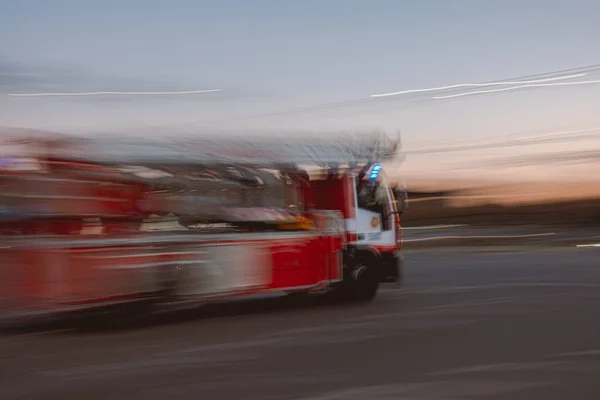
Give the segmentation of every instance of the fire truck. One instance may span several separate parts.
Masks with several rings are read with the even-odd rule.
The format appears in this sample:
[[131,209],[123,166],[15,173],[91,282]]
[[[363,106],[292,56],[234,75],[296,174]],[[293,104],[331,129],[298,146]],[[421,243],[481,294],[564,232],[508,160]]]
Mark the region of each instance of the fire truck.
[[[400,224],[403,202],[397,202],[381,163],[403,161],[398,141],[381,134],[359,136],[279,138],[257,137],[150,139],[99,138],[66,140],[49,151],[35,153],[38,167],[19,172],[5,163],[0,168],[0,205],[9,210],[18,205],[19,212],[5,213],[0,228],[0,314],[9,320],[142,304],[153,309],[166,309],[252,295],[273,293],[290,294],[325,292],[344,300],[366,302],[373,300],[381,283],[403,283],[402,231]],[[146,230],[152,219],[171,221],[172,229]]]

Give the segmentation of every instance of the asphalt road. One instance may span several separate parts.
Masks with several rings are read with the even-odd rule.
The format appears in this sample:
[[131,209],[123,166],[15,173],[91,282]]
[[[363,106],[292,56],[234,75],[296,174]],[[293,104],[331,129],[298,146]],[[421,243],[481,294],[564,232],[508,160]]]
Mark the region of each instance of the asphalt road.
[[314,400],[443,399],[599,399],[600,391],[600,248],[579,248],[498,252],[474,248],[407,252],[406,286],[402,289],[385,289],[372,304],[359,306],[315,304],[311,299],[292,304],[278,300],[264,300],[228,305],[163,317],[129,328],[48,331],[8,334],[0,337],[0,399],[36,399],[238,399],[255,400],[282,399]]

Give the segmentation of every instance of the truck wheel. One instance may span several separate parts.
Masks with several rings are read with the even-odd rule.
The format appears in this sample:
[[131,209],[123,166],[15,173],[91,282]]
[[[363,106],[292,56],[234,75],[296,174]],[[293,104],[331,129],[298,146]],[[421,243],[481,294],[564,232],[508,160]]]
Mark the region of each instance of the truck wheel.
[[363,256],[357,258],[352,264],[347,267],[342,285],[338,289],[338,294],[341,296],[342,300],[354,302],[370,302],[375,298],[379,285],[380,280],[377,268],[379,263],[371,256]]

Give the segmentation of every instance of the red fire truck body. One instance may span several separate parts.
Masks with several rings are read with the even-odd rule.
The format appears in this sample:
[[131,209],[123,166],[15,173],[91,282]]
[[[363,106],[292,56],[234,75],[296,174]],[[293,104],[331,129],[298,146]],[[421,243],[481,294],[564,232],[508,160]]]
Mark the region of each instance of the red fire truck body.
[[[185,183],[197,208],[165,206],[167,197],[178,195],[155,189],[169,187],[175,178],[185,180],[185,176],[172,176],[161,184],[123,172],[125,162],[94,158],[93,154],[105,154],[92,147],[84,162],[73,155],[77,152],[55,156],[54,167],[44,173],[22,176],[9,175],[5,170],[0,176],[12,188],[6,194],[28,199],[29,212],[5,220],[0,255],[4,261],[0,271],[0,306],[3,316],[18,318],[141,303],[160,308],[254,294],[331,291],[351,300],[371,301],[381,282],[402,282],[402,269],[400,214],[388,181],[379,162],[393,159],[397,152],[396,144],[378,140],[356,145],[322,144],[320,154],[312,144],[310,157],[287,144],[287,155],[271,144],[262,144],[260,156],[249,157],[249,150],[233,155],[216,157],[214,141],[209,156],[185,162],[204,170],[211,166],[236,176],[236,184],[242,182],[238,204],[219,205],[204,195],[201,189],[208,180],[201,180],[201,186]],[[140,229],[141,221],[159,209],[163,214],[169,212],[181,221],[193,214],[204,215],[192,222],[227,222],[226,226],[200,225],[191,229],[145,232]],[[174,170],[163,165],[175,165],[147,149],[133,154],[127,165],[144,165],[149,169]],[[270,178],[258,168],[278,171],[278,179],[283,182],[280,197],[289,207],[255,206],[277,196],[265,189]],[[298,166],[312,160],[326,176],[311,176]],[[14,225],[28,225],[28,230],[15,231],[5,227]],[[377,197],[376,201],[360,200],[363,192]],[[275,156],[263,149],[278,149]],[[227,174],[208,170],[214,176]],[[248,186],[254,198],[248,201]],[[227,195],[236,199],[233,188]],[[88,229],[91,223],[96,225],[96,231]],[[181,194],[181,185],[174,192]]]

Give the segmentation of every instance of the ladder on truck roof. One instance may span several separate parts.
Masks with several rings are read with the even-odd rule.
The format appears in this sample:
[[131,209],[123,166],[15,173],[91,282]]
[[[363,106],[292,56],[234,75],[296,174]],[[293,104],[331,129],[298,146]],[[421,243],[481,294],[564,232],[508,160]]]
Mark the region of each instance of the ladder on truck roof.
[[276,138],[272,137],[228,137],[222,138],[204,137],[156,138],[99,138],[91,139],[80,149],[72,149],[63,157],[82,159],[93,162],[116,164],[158,165],[163,164],[220,165],[244,165],[250,167],[279,169],[287,166],[314,165],[325,167],[348,165],[352,167],[364,164],[395,160],[401,162],[404,158],[400,151],[400,138],[393,140],[381,133],[367,135],[341,135],[334,136],[323,134],[318,137],[313,136]]

